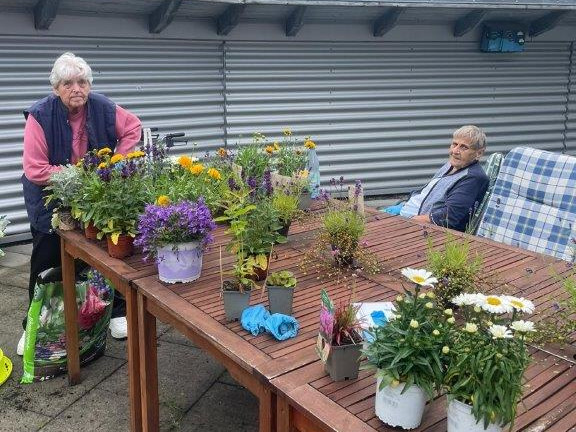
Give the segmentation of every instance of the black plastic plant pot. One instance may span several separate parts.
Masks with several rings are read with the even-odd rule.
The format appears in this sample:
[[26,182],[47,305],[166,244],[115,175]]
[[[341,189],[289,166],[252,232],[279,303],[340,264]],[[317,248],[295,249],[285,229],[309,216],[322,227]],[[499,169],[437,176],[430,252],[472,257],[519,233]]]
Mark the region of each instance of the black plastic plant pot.
[[360,341],[360,343],[336,346],[332,346],[325,365],[325,369],[333,381],[340,381],[356,379],[358,377],[359,367],[359,359],[361,354],[362,344]]
[[293,295],[294,291],[294,287],[289,288],[281,286],[267,286],[268,297],[269,307],[270,313],[279,313],[287,315],[292,315]]

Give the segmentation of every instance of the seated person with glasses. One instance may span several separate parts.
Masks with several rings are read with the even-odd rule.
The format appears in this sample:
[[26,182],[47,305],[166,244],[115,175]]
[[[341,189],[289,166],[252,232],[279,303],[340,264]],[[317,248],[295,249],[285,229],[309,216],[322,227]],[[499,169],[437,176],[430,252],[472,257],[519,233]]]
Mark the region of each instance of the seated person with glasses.
[[412,193],[407,202],[386,208],[384,212],[409,218],[415,221],[429,223],[461,231],[465,231],[471,216],[482,200],[490,181],[478,162],[486,147],[486,136],[480,128],[472,125],[467,125],[460,128],[453,133],[453,137],[449,152],[449,159],[423,188]]

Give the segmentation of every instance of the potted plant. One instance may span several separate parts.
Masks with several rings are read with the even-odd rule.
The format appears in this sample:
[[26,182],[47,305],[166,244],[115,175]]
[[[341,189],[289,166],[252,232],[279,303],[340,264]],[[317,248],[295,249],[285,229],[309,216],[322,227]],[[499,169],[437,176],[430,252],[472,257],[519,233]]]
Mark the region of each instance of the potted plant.
[[485,295],[479,293],[465,294],[454,297],[451,302],[459,306],[465,322],[451,330],[448,367],[445,376],[444,382],[448,397],[448,432],[500,431],[508,424],[512,431],[517,405],[521,398],[523,390],[523,375],[530,361],[526,343],[526,336],[534,330],[534,323],[520,319],[523,314],[534,312],[534,304],[526,299],[509,296]]
[[422,292],[422,287],[428,286],[432,287],[436,280],[431,273],[423,269],[419,270],[407,268],[402,270],[402,274],[415,284],[415,290],[405,289],[405,294],[397,296],[394,314],[384,326],[378,326],[370,331],[373,341],[363,350],[367,360],[365,368],[376,369],[377,384],[375,402],[375,411],[377,416],[390,426],[411,429],[420,425],[427,398],[433,397],[434,393],[441,388],[444,370],[443,351],[446,352],[446,340],[449,326],[455,321],[451,311],[444,312],[436,307],[434,291]]
[[139,216],[138,233],[134,245],[142,246],[143,252],[147,253],[147,258],[155,256],[158,267],[158,271],[160,280],[167,283],[190,282],[199,278],[201,273],[203,252],[206,246],[213,241],[211,231],[216,227],[209,210],[201,197],[197,202],[183,201],[172,204],[167,196],[159,196],[155,204],[147,205],[143,214]]
[[428,267],[438,280],[434,287],[434,291],[438,299],[439,303],[447,307],[451,306],[449,300],[461,293],[469,293],[474,290],[482,268],[483,259],[480,255],[476,254],[472,256],[469,243],[463,239],[458,239],[453,235],[448,233],[446,242],[443,250],[434,250],[431,239],[428,240],[428,250],[427,255]]
[[222,280],[223,273],[222,268],[221,249],[220,252],[220,264],[221,284],[222,294],[226,318],[229,321],[240,320],[243,310],[249,307],[251,291],[256,286],[254,280],[255,266],[254,257],[248,256],[241,252],[236,254],[232,272],[227,273],[232,276],[232,279]]
[[53,206],[53,210],[52,227],[57,227],[63,230],[73,230],[77,226],[72,213],[72,208],[78,200],[81,183],[81,174],[77,166],[68,165],[50,175],[50,183],[45,189],[48,194],[45,201],[47,207]]
[[365,230],[365,221],[364,216],[349,208],[344,208],[337,206],[329,209],[324,216],[323,221],[323,226],[328,237],[334,258],[337,264],[341,266],[353,266],[355,255],[358,249],[359,241]]
[[277,213],[281,228],[278,232],[281,236],[286,237],[288,234],[290,226],[292,221],[299,211],[299,196],[291,193],[283,188],[275,188],[272,197],[272,206]]
[[350,380],[358,378],[359,362],[362,347],[361,322],[357,315],[359,307],[351,302],[344,302],[334,306],[326,291],[321,290],[322,304],[320,314],[320,330],[317,343],[317,352],[324,364],[326,371],[334,381]]
[[108,162],[102,162],[98,167],[95,173],[97,177],[94,187],[94,200],[87,214],[99,230],[98,239],[106,236],[109,255],[116,258],[123,258],[133,254],[133,242],[136,232],[138,217],[144,210],[147,196],[146,191],[142,186],[144,182],[143,157],[130,157],[116,154],[111,156]]
[[266,280],[266,285],[268,296],[269,310],[271,314],[275,313],[279,313],[287,315],[291,315],[292,313],[293,295],[297,280],[292,271],[285,270],[275,272],[269,273]]

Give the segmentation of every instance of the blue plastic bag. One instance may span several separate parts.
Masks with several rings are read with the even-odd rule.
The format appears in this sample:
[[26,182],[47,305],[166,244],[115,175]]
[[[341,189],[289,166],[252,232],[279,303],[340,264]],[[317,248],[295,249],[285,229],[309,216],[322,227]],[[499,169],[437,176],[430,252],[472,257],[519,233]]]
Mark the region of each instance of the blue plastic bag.
[[285,340],[296,336],[298,332],[299,327],[299,323],[294,317],[287,315],[276,313],[270,316],[265,322],[266,330],[274,336],[278,340]]
[[404,203],[401,203],[399,204],[387,207],[383,209],[380,209],[380,211],[393,215],[399,215],[404,205]]
[[270,313],[261,305],[255,305],[247,308],[242,312],[241,319],[241,324],[244,329],[250,333],[255,336],[267,330],[265,324],[270,315]]

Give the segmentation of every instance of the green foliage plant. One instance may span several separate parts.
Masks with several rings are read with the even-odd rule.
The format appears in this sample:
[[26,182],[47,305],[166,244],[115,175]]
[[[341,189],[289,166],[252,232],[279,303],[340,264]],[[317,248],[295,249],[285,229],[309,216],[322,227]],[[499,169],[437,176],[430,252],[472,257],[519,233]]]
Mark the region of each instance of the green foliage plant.
[[359,241],[365,230],[365,220],[364,216],[351,209],[338,207],[329,209],[324,216],[323,221],[323,225],[334,253],[343,260],[349,260],[353,258],[358,248]]
[[445,313],[437,303],[434,291],[430,289],[426,292],[422,289],[425,285],[432,286],[435,280],[427,270],[403,269],[423,273],[426,277],[420,279],[410,277],[416,287],[412,290],[406,288],[403,294],[396,298],[394,313],[386,324],[369,330],[374,339],[363,352],[367,360],[364,369],[375,369],[378,377],[382,378],[379,389],[389,386],[396,387],[404,383],[403,393],[413,385],[420,387],[429,397],[433,397],[436,391],[440,390],[443,382],[445,367],[445,356],[448,331],[454,321],[451,312]]
[[460,307],[459,312],[462,316],[464,322],[451,328],[449,338],[448,366],[445,374],[444,383],[448,396],[471,406],[474,417],[486,427],[490,422],[503,426],[509,424],[512,431],[517,407],[523,392],[523,375],[530,361],[526,340],[528,334],[534,331],[534,323],[520,319],[522,314],[531,312],[535,309],[531,301],[510,296],[484,295],[479,293],[457,295],[452,301]]
[[281,270],[283,271],[272,272],[268,274],[266,284],[269,286],[277,286],[281,287],[292,288],[296,286],[297,280],[293,272],[286,270]]
[[277,213],[278,217],[282,224],[286,224],[292,221],[300,212],[298,207],[299,201],[299,196],[291,193],[283,188],[275,188],[272,197],[272,206]]
[[266,142],[266,137],[260,133],[253,133],[252,142],[244,145],[238,145],[237,152],[234,162],[242,167],[242,176],[245,178],[253,178],[259,180],[263,178],[265,171],[269,170],[270,166],[270,156],[264,150],[264,146]]
[[444,305],[448,305],[450,299],[461,293],[468,293],[474,291],[482,268],[483,260],[482,256],[477,254],[473,256],[470,250],[470,243],[464,239],[458,238],[452,234],[447,233],[447,239],[443,250],[434,250],[431,239],[428,240],[427,267],[438,279],[438,283],[435,285],[434,289],[440,303]]

